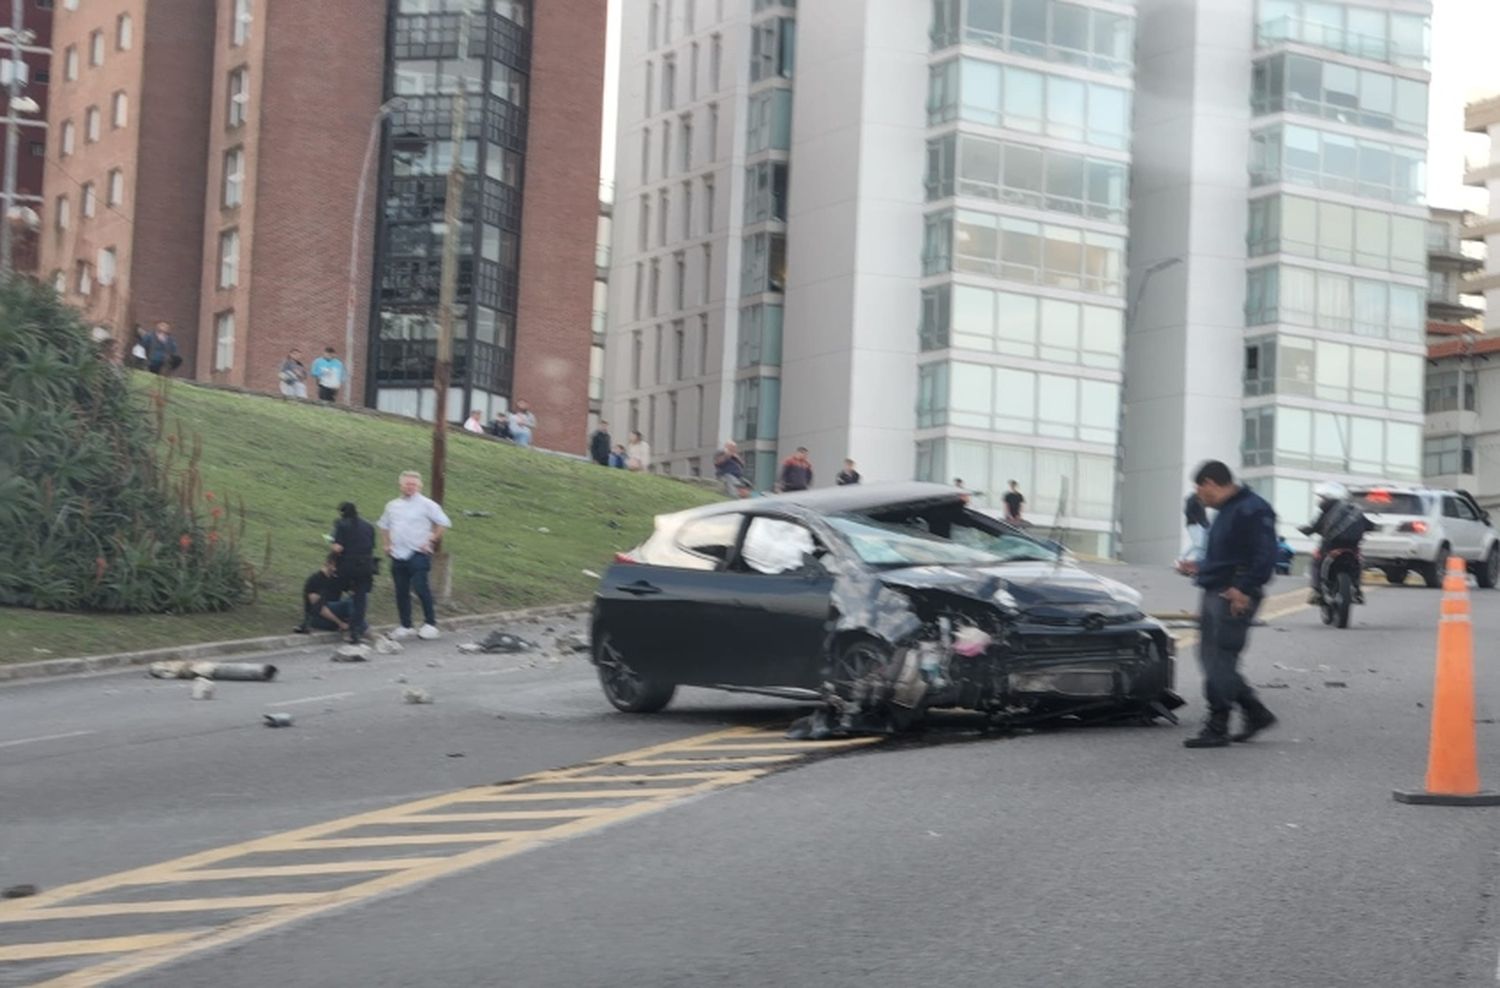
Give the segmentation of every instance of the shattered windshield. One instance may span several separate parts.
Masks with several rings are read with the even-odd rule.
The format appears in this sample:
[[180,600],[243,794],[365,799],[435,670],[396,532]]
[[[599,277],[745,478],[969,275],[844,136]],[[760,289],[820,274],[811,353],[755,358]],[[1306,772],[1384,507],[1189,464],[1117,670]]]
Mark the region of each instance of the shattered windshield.
[[827,522],[844,537],[860,560],[869,565],[883,567],[896,567],[930,565],[988,565],[1003,561],[1001,557],[989,552],[917,532],[908,528],[885,525],[865,518],[845,515],[828,517]]

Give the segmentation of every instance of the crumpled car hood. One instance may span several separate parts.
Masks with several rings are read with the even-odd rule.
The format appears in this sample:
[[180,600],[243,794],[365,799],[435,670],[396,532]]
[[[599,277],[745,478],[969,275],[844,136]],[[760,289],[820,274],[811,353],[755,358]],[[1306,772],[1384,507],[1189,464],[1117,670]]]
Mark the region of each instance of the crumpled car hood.
[[1075,565],[1038,561],[1018,561],[986,567],[925,566],[883,571],[878,577],[886,586],[908,590],[942,590],[979,600],[992,601],[1003,608],[1041,615],[1053,610],[1076,614],[1080,611],[1096,612],[1109,618],[1138,613],[1142,598],[1139,592],[1119,582],[1099,577]]

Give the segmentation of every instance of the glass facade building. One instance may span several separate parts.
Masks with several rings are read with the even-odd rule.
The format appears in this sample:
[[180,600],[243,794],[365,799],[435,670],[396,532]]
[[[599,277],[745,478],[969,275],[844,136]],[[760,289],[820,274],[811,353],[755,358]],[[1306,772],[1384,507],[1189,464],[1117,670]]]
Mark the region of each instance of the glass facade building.
[[[531,40],[528,24],[528,3],[511,0],[392,0],[390,13],[386,97],[400,97],[400,108],[390,113],[383,140],[370,363],[376,408],[431,419],[435,408],[433,387],[447,176],[453,157],[453,94],[462,87],[467,104],[460,163],[465,177],[458,250],[459,265],[449,417],[459,421],[472,408],[490,416],[508,408],[513,373]],[[458,50],[467,17],[467,50]]]
[[917,479],[962,482],[993,508],[1014,480],[1028,499],[1028,520],[1051,528],[1080,552],[1107,554],[1116,511],[1116,472],[1124,340],[1125,270],[1133,96],[1134,4],[1101,0],[934,0],[931,34],[926,195],[916,443]]
[[1318,480],[1419,482],[1423,474],[1423,409],[1426,389],[1425,342],[1427,291],[1425,190],[1429,17],[1380,3],[1259,0],[1251,84],[1250,186],[1245,313],[1243,463],[1248,482],[1273,502],[1288,534],[1312,515],[1312,487]]

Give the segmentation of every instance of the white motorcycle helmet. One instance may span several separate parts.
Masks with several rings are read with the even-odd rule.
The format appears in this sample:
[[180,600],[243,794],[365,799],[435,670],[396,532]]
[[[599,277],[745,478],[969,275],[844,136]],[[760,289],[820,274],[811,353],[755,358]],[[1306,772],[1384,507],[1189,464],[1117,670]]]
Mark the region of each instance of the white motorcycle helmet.
[[1315,496],[1319,503],[1330,501],[1342,501],[1347,499],[1349,495],[1347,489],[1343,484],[1336,482],[1321,482],[1316,485],[1314,489]]

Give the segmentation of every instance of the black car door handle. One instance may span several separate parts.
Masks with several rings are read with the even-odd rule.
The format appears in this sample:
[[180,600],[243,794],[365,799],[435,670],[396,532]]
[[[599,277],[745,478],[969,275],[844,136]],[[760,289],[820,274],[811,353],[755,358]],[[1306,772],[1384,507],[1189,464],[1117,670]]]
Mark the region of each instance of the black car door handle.
[[662,592],[661,589],[645,581],[637,581],[636,583],[625,585],[620,588],[623,592],[638,596],[657,594]]

